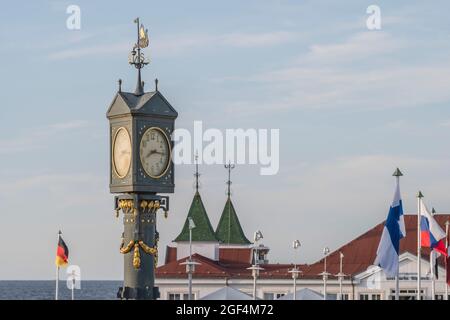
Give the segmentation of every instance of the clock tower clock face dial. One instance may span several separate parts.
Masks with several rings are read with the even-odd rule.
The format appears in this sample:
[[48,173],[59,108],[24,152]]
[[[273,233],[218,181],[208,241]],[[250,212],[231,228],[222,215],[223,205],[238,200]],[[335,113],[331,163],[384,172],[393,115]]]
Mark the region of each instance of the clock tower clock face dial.
[[169,141],[165,133],[159,128],[153,127],[146,130],[143,135],[140,144],[140,158],[142,166],[147,174],[148,175],[153,178],[159,178],[164,175],[169,167],[170,161],[170,146]]
[[114,137],[112,155],[113,165],[115,172],[119,178],[123,178],[127,175],[130,168],[131,162],[131,154],[132,150],[131,143],[131,139],[129,134],[126,128],[122,127],[116,131],[116,133]]

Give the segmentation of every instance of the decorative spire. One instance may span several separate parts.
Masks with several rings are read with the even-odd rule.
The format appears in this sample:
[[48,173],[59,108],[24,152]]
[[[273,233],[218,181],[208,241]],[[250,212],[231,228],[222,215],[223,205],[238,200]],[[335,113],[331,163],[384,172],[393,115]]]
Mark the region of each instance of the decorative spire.
[[122,92],[122,79],[118,79],[118,92]]
[[393,176],[398,177],[403,176],[402,172],[398,169],[400,168],[396,168],[396,170],[393,174]]
[[196,193],[198,193],[199,185],[199,176],[200,176],[198,168],[198,152],[196,152],[195,157],[196,171],[194,175],[195,177],[195,185]]
[[235,168],[235,167],[234,163],[233,166],[230,161],[228,164],[229,165],[224,165],[225,169],[229,170],[228,171],[228,181],[226,182],[227,186],[227,195],[229,199],[231,195],[231,183],[232,185],[231,178],[231,170]]
[[158,91],[158,82],[159,82],[157,78],[155,78],[155,91]]
[[423,198],[424,197],[421,191],[418,191],[417,198]]
[[143,52],[141,54],[141,48],[147,47],[149,42],[148,35],[148,31],[146,28],[144,31],[144,26],[139,24],[139,17],[134,20],[137,26],[137,40],[133,47],[133,48],[129,57],[129,64],[134,65],[138,70],[138,75],[137,84],[135,92],[135,95],[142,95],[144,92],[143,83],[141,79],[141,69],[150,62],[145,59]]

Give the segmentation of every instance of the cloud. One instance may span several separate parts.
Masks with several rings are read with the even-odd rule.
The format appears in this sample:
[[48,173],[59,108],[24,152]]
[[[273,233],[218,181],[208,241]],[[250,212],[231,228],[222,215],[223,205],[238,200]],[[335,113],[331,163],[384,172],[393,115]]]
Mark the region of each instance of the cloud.
[[347,61],[352,63],[357,59],[366,59],[373,56],[377,56],[395,51],[405,46],[397,39],[395,39],[387,33],[381,32],[366,31],[358,33],[339,43],[323,44],[314,44],[309,47],[309,51],[306,57],[301,57],[300,62],[305,63],[315,62],[325,64]]
[[0,154],[10,154],[29,151],[44,148],[45,146],[44,142],[48,142],[49,138],[55,135],[74,130],[86,127],[89,123],[84,120],[73,120],[71,121],[57,123],[42,127],[34,128],[22,131],[21,134],[16,135],[14,138],[7,138],[0,140]]
[[95,56],[127,52],[130,48],[130,43],[120,42],[120,43],[93,45],[82,47],[76,47],[62,50],[54,52],[48,55],[49,60],[62,60],[80,58],[88,56]]
[[296,34],[291,32],[281,31],[276,32],[260,33],[235,33],[224,35],[218,38],[218,39],[223,45],[227,45],[235,47],[251,47],[272,46],[279,45],[294,41],[300,37]]
[[[203,33],[166,35],[162,36],[156,36],[151,39],[152,51],[157,55],[165,56],[169,55],[171,56],[181,54],[193,50],[203,50],[207,48],[225,47],[244,48],[266,47],[280,45],[294,41],[298,38],[298,34],[285,31],[275,31],[273,32],[247,33],[240,32],[225,34],[211,34]],[[47,56],[51,60],[61,60],[103,55],[120,54],[126,53],[131,49],[132,43],[129,41],[121,41],[121,42],[105,44],[97,44],[86,46],[73,46],[73,48],[69,48],[51,53]]]
[[[450,61],[408,63],[402,60],[392,65],[392,54],[407,54],[414,45],[393,39],[389,34],[377,32],[366,32],[353,35],[339,43],[333,42],[329,44],[311,44],[309,51],[300,57],[291,61],[284,67],[252,75],[223,78],[218,80],[223,82],[232,81],[253,85],[249,87],[256,92],[253,98],[224,101],[227,112],[239,111],[242,115],[252,115],[256,113],[300,109],[340,108],[362,110],[423,106],[450,100],[450,92],[446,86],[450,81]],[[265,95],[258,94],[265,91]]]
[[450,127],[450,120],[446,120],[448,121],[441,122],[440,126],[445,127]]

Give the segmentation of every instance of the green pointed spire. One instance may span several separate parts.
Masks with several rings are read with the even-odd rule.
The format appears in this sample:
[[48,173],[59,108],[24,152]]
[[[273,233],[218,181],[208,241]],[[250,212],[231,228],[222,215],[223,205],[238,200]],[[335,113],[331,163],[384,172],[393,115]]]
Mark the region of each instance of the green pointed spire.
[[251,243],[246,237],[243,231],[238,218],[230,197],[228,197],[215,233],[217,238],[224,244],[249,244]]
[[181,232],[174,241],[178,242],[181,241],[189,241],[189,216],[193,219],[196,227],[192,231],[192,241],[218,241],[213,228],[208,217],[206,210],[203,203],[200,195],[198,191],[195,194],[192,202],[185,222],[183,228]]

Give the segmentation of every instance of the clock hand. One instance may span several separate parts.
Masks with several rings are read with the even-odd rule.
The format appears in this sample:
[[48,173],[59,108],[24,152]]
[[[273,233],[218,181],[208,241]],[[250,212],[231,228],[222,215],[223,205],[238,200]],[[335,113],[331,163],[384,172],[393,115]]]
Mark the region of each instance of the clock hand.
[[165,153],[159,152],[155,149],[154,150],[150,150],[150,151],[147,155],[147,157],[149,157],[153,154],[159,154],[163,155]]

